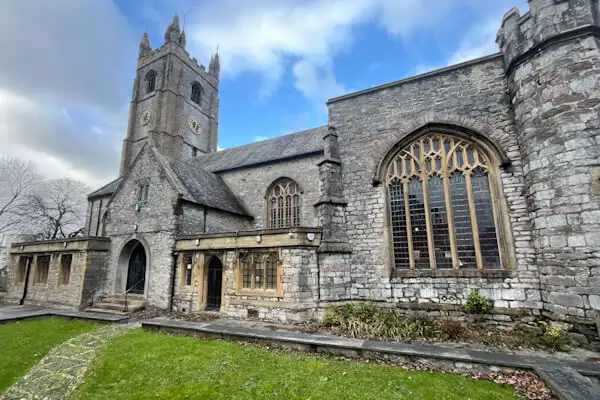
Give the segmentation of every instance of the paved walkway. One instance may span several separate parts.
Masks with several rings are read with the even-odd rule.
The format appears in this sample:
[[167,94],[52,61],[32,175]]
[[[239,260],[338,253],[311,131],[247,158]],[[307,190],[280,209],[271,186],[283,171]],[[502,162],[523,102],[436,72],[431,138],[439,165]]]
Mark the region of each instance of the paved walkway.
[[62,344],[55,347],[37,364],[24,376],[17,381],[14,385],[10,387],[1,399],[12,400],[28,399],[53,400],[65,399],[74,389],[80,385],[88,368],[107,342],[120,336],[130,329],[140,325],[136,324],[116,324],[94,330],[75,337]]
[[86,320],[108,322],[112,323],[117,322],[123,322],[128,320],[127,316],[107,314],[108,313],[99,313],[83,311],[77,311],[54,309],[25,305],[21,306],[17,305],[0,305],[0,323],[7,323],[26,319],[55,316],[69,318],[74,318]]

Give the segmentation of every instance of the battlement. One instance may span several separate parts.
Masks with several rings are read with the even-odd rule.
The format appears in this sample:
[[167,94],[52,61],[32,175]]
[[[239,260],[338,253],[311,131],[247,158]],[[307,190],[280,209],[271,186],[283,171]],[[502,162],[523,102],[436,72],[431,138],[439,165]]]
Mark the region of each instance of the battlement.
[[497,42],[504,56],[506,69],[509,71],[531,52],[535,52],[539,48],[544,46],[555,39],[558,40],[569,35],[575,36],[588,32],[598,31],[598,22],[600,18],[600,0],[529,0],[529,11],[521,16],[519,9],[515,7],[506,13],[497,36]]
[[205,67],[189,54],[185,48],[186,44],[186,35],[185,30],[180,29],[178,17],[176,13],[173,20],[166,30],[164,36],[164,44],[157,49],[153,49],[149,40],[148,34],[144,33],[139,47],[138,68],[152,62],[168,53],[175,53],[183,60],[188,63],[191,68],[200,74],[207,74],[213,76],[218,81],[220,70],[219,56],[216,54],[211,58],[208,73]]

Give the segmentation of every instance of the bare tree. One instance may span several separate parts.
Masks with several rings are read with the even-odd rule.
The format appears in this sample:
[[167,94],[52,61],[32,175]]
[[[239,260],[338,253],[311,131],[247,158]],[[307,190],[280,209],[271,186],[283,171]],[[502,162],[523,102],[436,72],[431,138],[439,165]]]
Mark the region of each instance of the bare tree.
[[34,167],[31,162],[23,162],[14,158],[4,157],[0,159],[0,233],[8,231],[18,226],[23,220],[23,216],[20,211],[26,201],[28,196],[37,180],[37,175]]
[[84,231],[87,202],[86,194],[91,190],[84,183],[72,179],[64,178],[47,181],[38,186],[34,192],[26,197],[26,201],[21,210],[21,216],[31,222],[31,233],[35,235],[40,239],[59,239],[77,236]]

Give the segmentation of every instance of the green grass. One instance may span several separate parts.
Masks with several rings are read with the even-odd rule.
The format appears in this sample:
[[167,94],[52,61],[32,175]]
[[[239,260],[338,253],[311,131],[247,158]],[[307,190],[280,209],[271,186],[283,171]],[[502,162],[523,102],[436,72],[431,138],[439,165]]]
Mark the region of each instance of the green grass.
[[74,336],[99,327],[99,324],[88,323],[79,321],[54,318],[24,321],[0,325],[0,393],[14,383],[19,377],[23,375],[45,355],[52,347],[65,341]]
[[478,381],[459,376],[425,372],[406,372],[399,368],[378,364],[362,362],[346,362],[326,357],[308,356],[270,350],[226,342],[201,340],[185,337],[172,336],[139,330],[134,330],[110,343],[88,373],[83,384],[77,389],[72,398],[89,400],[98,399],[237,399],[241,400],[256,399],[336,399],[386,400],[390,399],[475,400],[479,399],[494,400],[517,399],[512,386],[501,386],[488,381]]

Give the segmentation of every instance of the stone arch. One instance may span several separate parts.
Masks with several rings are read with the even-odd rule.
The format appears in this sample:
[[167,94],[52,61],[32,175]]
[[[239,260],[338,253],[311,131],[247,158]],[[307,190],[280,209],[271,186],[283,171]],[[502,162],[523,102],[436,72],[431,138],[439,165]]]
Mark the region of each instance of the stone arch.
[[[281,176],[276,179],[269,185],[265,194],[265,228],[275,228],[279,227],[284,228],[298,226],[302,223],[302,212],[304,211],[303,202],[303,194],[302,187],[298,184],[296,180],[285,176]],[[289,216],[292,221],[288,221],[288,216],[285,212],[287,204],[283,204],[288,201],[286,196],[282,196],[282,204],[279,203],[277,197],[273,192],[276,187],[283,185],[288,188],[293,188],[289,184],[293,184],[294,189],[290,194],[292,203],[289,208],[290,214]],[[277,210],[282,207],[281,222]]]
[[[503,145],[495,138],[498,136],[492,128],[485,124],[474,122],[462,117],[457,118],[461,124],[449,122],[449,118],[443,119],[437,118],[433,122],[428,120],[434,118],[432,117],[424,117],[407,124],[402,123],[394,125],[391,129],[394,133],[390,139],[391,142],[385,155],[380,159],[373,174],[373,185],[376,186],[382,182],[387,166],[396,153],[413,141],[429,133],[435,132],[446,133],[467,139],[474,142],[486,150],[489,155],[494,158],[494,163],[502,168],[508,168],[512,163],[505,150],[508,145]],[[507,140],[510,140],[510,136],[502,131],[500,136]]]
[[124,241],[121,245],[117,253],[118,254],[116,263],[115,294],[120,294],[125,292],[128,288],[128,277],[130,270],[130,264],[131,258],[136,250],[143,249],[145,260],[144,272],[143,277],[144,281],[143,288],[143,293],[146,295],[148,291],[149,279],[150,274],[151,256],[147,242],[141,237],[137,236],[133,236]]

